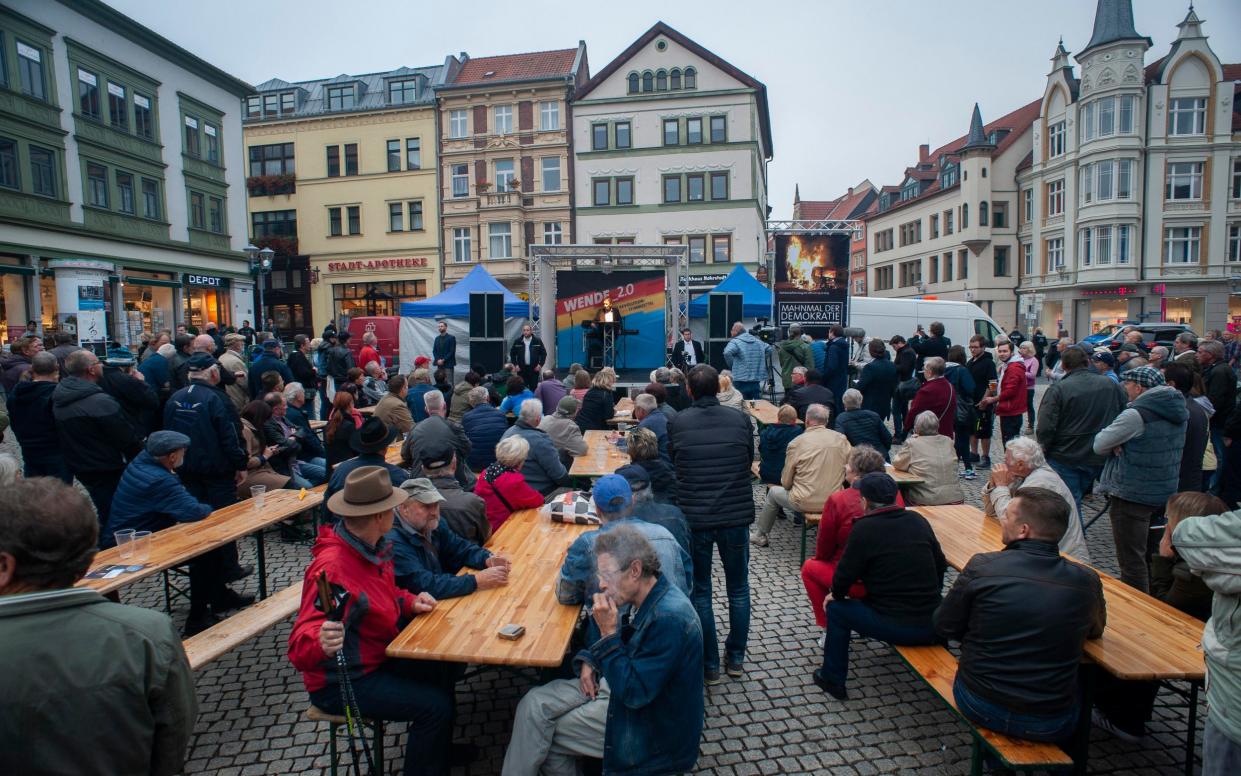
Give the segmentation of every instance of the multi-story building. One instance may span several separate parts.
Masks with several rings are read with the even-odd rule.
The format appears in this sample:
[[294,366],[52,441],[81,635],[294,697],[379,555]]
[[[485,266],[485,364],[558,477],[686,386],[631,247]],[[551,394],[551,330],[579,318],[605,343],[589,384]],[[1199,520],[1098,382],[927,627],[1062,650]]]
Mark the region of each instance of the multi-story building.
[[466,275],[481,260],[492,275],[509,288],[524,295],[528,289],[526,247],[535,243],[556,244],[573,242],[573,152],[570,132],[572,100],[576,89],[590,77],[585,42],[573,49],[473,58],[463,55],[460,68],[436,92],[438,104],[444,284],[449,285]]
[[772,157],[772,140],[765,85],[665,24],[657,23],[578,90],[573,107],[578,242],[601,244],[687,244],[691,273],[726,273],[738,262],[753,271],[766,259],[767,163]]
[[1191,8],[1167,54],[1145,66],[1152,40],[1136,32],[1130,0],[1101,0],[1090,41],[1075,58],[1082,68],[1078,78],[1064,45],[1057,46],[1034,128],[1033,156],[1020,171],[1021,302],[1028,324],[1081,337],[1124,320],[1167,320],[1187,323],[1199,332],[1241,319],[1241,297],[1230,294],[1230,277],[1241,272],[1241,89],[1241,64],[1222,64],[1208,45],[1202,23]]
[[425,298],[440,290],[435,91],[460,65],[450,56],[440,65],[296,82],[273,79],[262,84],[245,101],[244,133],[248,165],[249,229],[255,245],[276,250],[271,273],[265,276],[264,311],[284,334],[319,331],[330,320],[339,324],[354,316],[399,315],[401,302]]
[[13,0],[0,7],[0,313],[0,342],[18,335],[31,319],[45,332],[67,330],[83,341],[135,342],[143,330],[173,329],[177,324],[235,324],[252,315],[249,263],[241,249],[246,245],[244,185],[238,100],[253,88],[97,0]]
[[880,189],[877,211],[865,217],[868,250],[869,296],[917,297],[972,301],[1005,327],[1016,322],[1015,300],[1017,228],[1014,213],[1017,207],[1016,168],[1031,149],[1031,125],[1040,108],[1037,100],[985,125],[975,104],[968,134],[933,151],[921,145],[917,165],[907,168],[901,184]]
[[[829,221],[861,219],[878,211],[878,189],[868,180],[864,180],[855,186],[849,188],[845,194],[831,201],[801,200],[799,186],[795,186],[795,196],[793,206],[793,221]],[[851,295],[866,296],[866,232],[864,223],[859,223],[859,228],[855,230],[850,239],[850,250],[849,291]]]

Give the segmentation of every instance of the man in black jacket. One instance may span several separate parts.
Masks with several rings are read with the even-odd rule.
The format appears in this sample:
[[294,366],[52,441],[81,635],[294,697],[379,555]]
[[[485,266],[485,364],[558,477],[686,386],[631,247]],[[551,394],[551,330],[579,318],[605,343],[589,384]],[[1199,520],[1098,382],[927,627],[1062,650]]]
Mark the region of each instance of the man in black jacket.
[[[930,524],[919,514],[896,505],[897,485],[887,473],[871,472],[853,483],[861,495],[865,513],[855,521],[846,548],[833,575],[832,588],[825,601],[827,624],[823,666],[814,672],[814,682],[834,698],[845,701],[850,633],[900,645],[926,645],[936,641],[931,618],[941,600],[940,592],[947,563]],[[865,599],[848,598],[850,588],[859,581],[867,589]]]
[[903,421],[908,409],[908,405],[914,393],[903,395],[898,386],[913,378],[918,357],[902,335],[895,335],[890,339],[890,343],[894,350],[895,354],[893,362],[896,374],[896,386],[892,398],[891,407],[894,431],[894,443],[903,443],[908,430],[903,429]]
[[546,349],[540,338],[535,337],[530,323],[522,326],[522,334],[513,343],[510,349],[510,362],[518,367],[520,375],[531,390],[535,388],[539,380],[539,376],[547,357]]
[[1209,422],[1211,443],[1217,458],[1218,466],[1210,484],[1211,492],[1218,492],[1220,472],[1224,472],[1225,460],[1231,453],[1232,448],[1224,444],[1224,426],[1236,405],[1237,381],[1236,376],[1226,362],[1224,344],[1217,340],[1206,340],[1199,343],[1197,354],[1198,363],[1201,367],[1205,394],[1215,410]]
[[351,334],[347,329],[338,333],[336,343],[327,350],[324,361],[325,370],[330,381],[327,391],[327,406],[331,406],[335,396],[335,392],[340,391],[342,386],[347,382],[347,374],[355,365],[353,354],[349,348],[348,344]]
[[187,435],[191,441],[179,474],[188,491],[197,499],[217,509],[236,502],[236,486],[245,478],[248,457],[241,442],[240,421],[233,404],[219,386],[220,368],[213,357],[200,352],[188,361],[189,385],[172,395],[165,407],[164,428]]
[[448,333],[448,327],[446,321],[442,320],[437,323],[438,333],[433,342],[432,354],[433,364],[438,368],[446,369],[450,384],[453,380],[453,374],[456,363],[456,351],[457,345],[455,337]]
[[915,333],[909,342],[918,357],[916,368],[920,371],[926,357],[938,357],[947,359],[947,349],[951,342],[945,336],[945,328],[942,322],[936,321],[930,324],[930,335],[929,337],[919,324]]
[[1123,389],[1109,378],[1088,368],[1086,352],[1075,346],[1063,350],[1060,359],[1065,375],[1048,388],[1039,407],[1036,426],[1036,439],[1043,448],[1048,463],[1062,479],[1073,494],[1080,516],[1082,495],[1089,489],[1102,470],[1104,459],[1093,452],[1093,441],[1098,432],[1107,427],[1125,408],[1128,400]]
[[[898,381],[897,369],[893,361],[889,358],[882,339],[874,338],[866,346],[871,360],[862,367],[856,387],[863,395],[862,408],[873,411],[883,420],[887,419],[892,409],[895,392]],[[908,357],[910,373],[911,375],[914,358]]]
[[1000,520],[1005,550],[976,554],[967,563],[934,615],[935,632],[942,638],[961,642],[961,654],[953,690],[957,708],[970,721],[1004,734],[1037,741],[1064,742],[1072,736],[1078,717],[1077,681],[1085,640],[1101,637],[1107,620],[1101,580],[1093,569],[1061,558],[1057,547],[1072,514],[1061,496],[1042,487],[1019,488]]
[[135,369],[136,360],[126,347],[109,348],[99,384],[102,389],[119,403],[127,419],[140,439],[159,428],[159,397],[154,388],[146,384],[144,375]]
[[699,364],[705,363],[703,346],[700,342],[693,340],[692,332],[688,327],[681,330],[681,339],[677,341],[673,347],[671,358],[671,365],[687,372],[695,366]]
[[310,340],[305,334],[299,334],[294,337],[294,349],[288,356],[286,364],[291,373],[293,378],[292,382],[301,383],[303,387],[309,390],[314,390],[317,385],[317,372],[310,360]]
[[[792,405],[797,411],[799,419],[804,421],[807,407],[811,404],[821,404],[829,409],[835,406],[835,398],[832,391],[822,385],[823,376],[817,369],[798,366],[793,368],[793,382],[795,386],[789,393],[785,403]],[[826,425],[830,428],[834,427],[834,412]],[[798,385],[799,379],[797,375],[801,375],[801,383]]]
[[62,455],[53,413],[52,396],[59,380],[58,359],[53,352],[41,352],[33,357],[30,372],[32,379],[19,381],[14,387],[7,404],[12,429],[21,447],[25,479],[48,476],[58,478],[70,485],[73,479]]
[[730,677],[742,677],[750,620],[750,591],[748,577],[749,529],[756,516],[749,473],[755,453],[750,418],[732,408],[721,406],[716,397],[719,390],[718,372],[710,365],[699,365],[689,372],[687,386],[694,404],[679,413],[668,425],[668,450],[677,474],[678,501],[690,524],[694,580],[692,601],[702,623],[705,679],[708,684],[719,684],[720,660],[712,602],[712,561],[716,545],[723,564],[729,608],[729,633],[725,642],[725,668]]
[[120,405],[97,384],[101,379],[103,364],[92,351],[84,349],[71,353],[66,359],[67,376],[53,391],[53,412],[62,453],[69,470],[86,488],[95,506],[101,527],[107,526],[113,494],[128,463],[142,451],[142,440],[125,417]]

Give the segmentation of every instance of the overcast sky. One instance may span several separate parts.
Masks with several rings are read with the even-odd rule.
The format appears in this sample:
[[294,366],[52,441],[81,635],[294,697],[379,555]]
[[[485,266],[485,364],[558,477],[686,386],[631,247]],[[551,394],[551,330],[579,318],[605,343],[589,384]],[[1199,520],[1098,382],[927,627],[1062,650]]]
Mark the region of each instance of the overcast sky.
[[[769,193],[774,218],[790,218],[795,183],[805,199],[831,199],[866,177],[877,185],[899,184],[904,168],[915,162],[920,142],[936,147],[966,133],[973,102],[979,102],[985,122],[1041,96],[1054,47],[1061,35],[1069,52],[1079,51],[1090,39],[1096,2],[1089,0],[1040,0],[1034,4],[1009,0],[770,0],[743,2],[736,0],[628,0],[622,3],[483,0],[353,0],[225,0],[204,4],[146,0],[107,0],[111,5],[227,71],[255,85],[274,76],[291,81],[442,63],[446,55],[463,51],[479,56],[571,47],[585,39],[592,73],[597,72],[659,19],[768,85],[774,141]],[[1225,62],[1241,62],[1241,1],[1200,0],[1194,5],[1216,54]],[[1137,31],[1154,39],[1146,63],[1166,54],[1188,5],[1176,0],[1134,0]]]

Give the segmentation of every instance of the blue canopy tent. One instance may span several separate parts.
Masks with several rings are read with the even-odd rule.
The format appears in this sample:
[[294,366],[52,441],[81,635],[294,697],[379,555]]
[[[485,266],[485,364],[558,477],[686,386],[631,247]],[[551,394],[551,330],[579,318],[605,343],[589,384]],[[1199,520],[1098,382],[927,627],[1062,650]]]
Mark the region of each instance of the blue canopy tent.
[[502,293],[505,299],[504,312],[506,317],[526,317],[528,313],[528,303],[520,299],[491,276],[482,264],[477,264],[466,276],[436,296],[418,301],[401,303],[400,317],[429,318],[469,318],[470,293]]
[[773,296],[771,290],[764,286],[742,266],[737,265],[728,276],[708,292],[693,299],[689,305],[689,314],[691,318],[706,318],[708,314],[708,298],[710,293],[739,293],[743,295],[743,318],[750,319],[771,316]]
[[528,321],[529,306],[495,279],[482,265],[478,264],[463,278],[436,296],[423,300],[402,303],[400,307],[400,363],[413,365],[416,355],[431,356],[433,339],[438,335],[437,324],[441,319],[447,324],[448,332],[457,338],[457,369],[460,373],[470,364],[469,345],[470,293],[501,293],[504,297],[504,331],[506,340],[511,343],[520,333],[521,326]]

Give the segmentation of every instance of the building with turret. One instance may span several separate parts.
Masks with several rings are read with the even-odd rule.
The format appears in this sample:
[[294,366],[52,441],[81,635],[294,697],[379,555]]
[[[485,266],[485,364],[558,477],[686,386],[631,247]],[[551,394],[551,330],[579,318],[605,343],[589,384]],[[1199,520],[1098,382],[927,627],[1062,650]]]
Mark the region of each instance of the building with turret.
[[1241,64],[1222,64],[1209,46],[1202,22],[1191,7],[1166,55],[1146,63],[1152,40],[1136,30],[1130,0],[1099,0],[1092,37],[1075,58],[1059,43],[1033,125],[1031,154],[1018,169],[1019,305],[1023,324],[1050,332],[1063,329],[1076,339],[1125,320],[1184,322],[1199,332],[1241,319],[1241,297],[1231,295],[1231,277],[1241,272],[1241,116],[1237,109]]
[[1017,166],[1031,152],[1031,127],[1040,107],[1036,100],[989,123],[984,123],[980,108],[975,104],[967,134],[932,151],[927,144],[920,147],[917,164],[907,168],[900,184],[880,188],[876,211],[863,217],[868,248],[866,292],[869,296],[973,301],[1004,327],[1016,323],[1016,212],[1018,195],[1015,183]]

